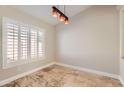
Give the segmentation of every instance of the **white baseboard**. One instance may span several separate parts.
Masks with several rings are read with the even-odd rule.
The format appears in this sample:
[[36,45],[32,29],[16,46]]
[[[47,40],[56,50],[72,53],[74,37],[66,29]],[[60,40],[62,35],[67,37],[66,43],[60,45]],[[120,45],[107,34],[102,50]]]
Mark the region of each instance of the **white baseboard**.
[[77,66],[74,66],[62,63],[58,62],[60,63],[57,62],[54,64],[59,65],[71,68],[78,70],[92,73],[105,76],[110,77],[115,79],[119,79],[119,75],[108,73],[95,70],[81,67]]
[[4,85],[12,81],[20,78],[35,72],[42,69],[50,66],[56,64],[53,62],[51,63],[50,63],[41,67],[35,69],[22,73],[15,76],[13,76],[0,82],[0,86]]
[[124,86],[124,81],[120,75],[119,78],[119,79],[122,85]]

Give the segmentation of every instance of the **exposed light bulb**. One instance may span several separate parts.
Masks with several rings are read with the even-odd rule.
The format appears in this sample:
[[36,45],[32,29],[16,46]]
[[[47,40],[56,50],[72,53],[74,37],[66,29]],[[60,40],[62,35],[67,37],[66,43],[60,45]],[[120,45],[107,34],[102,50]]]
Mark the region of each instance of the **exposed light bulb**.
[[53,10],[52,15],[53,17],[57,17],[57,15],[58,15],[56,10]]
[[64,21],[65,20],[64,16],[60,15],[59,18],[60,21]]
[[69,24],[69,20],[67,19],[65,19],[64,24]]

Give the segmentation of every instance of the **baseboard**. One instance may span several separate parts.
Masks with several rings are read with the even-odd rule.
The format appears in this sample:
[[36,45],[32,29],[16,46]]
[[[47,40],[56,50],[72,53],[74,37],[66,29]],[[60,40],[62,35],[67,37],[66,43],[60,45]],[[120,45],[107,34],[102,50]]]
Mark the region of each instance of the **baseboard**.
[[121,83],[123,86],[124,88],[124,81],[120,75],[119,78],[119,79]]
[[0,82],[0,86],[4,85],[12,81],[20,78],[35,72],[42,69],[50,66],[56,64],[53,62],[51,63],[50,63],[41,67],[35,69],[22,73],[15,76],[13,76]]
[[54,64],[59,65],[71,68],[78,70],[92,73],[105,76],[110,77],[115,79],[119,79],[119,76],[115,74],[108,73],[95,70],[91,69],[84,68],[76,66],[74,66],[62,63],[58,62],[60,63],[57,62]]

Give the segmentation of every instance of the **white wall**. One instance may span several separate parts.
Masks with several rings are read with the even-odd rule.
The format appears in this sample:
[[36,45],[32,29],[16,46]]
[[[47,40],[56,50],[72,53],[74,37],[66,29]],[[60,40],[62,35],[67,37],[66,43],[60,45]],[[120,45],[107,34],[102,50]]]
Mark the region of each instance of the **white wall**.
[[120,63],[120,76],[123,81],[122,81],[124,85],[124,60],[121,60]]
[[[1,81],[3,80],[11,77],[24,72],[29,71],[36,68],[40,67],[46,64],[54,61],[55,59],[55,28],[51,25],[39,20],[39,19],[34,18],[34,17],[27,14],[23,12],[11,7],[12,6],[0,6],[0,20],[2,17],[3,16],[17,20],[22,22],[31,24],[45,29],[46,31],[46,59],[41,62],[36,62],[28,64],[22,65],[17,67],[6,69],[2,69],[1,65],[2,67],[2,28],[0,27],[0,82]],[[0,22],[0,26],[3,25]]]
[[72,18],[70,23],[69,25],[59,24],[56,27],[57,32],[56,33],[56,61],[59,62],[76,66],[83,67],[91,69],[97,70],[114,74],[119,74],[119,42],[118,17],[118,11],[116,10],[116,6],[94,6]]
[[119,19],[120,25],[120,73],[121,81],[124,85],[124,6],[121,6],[120,9],[120,21]]

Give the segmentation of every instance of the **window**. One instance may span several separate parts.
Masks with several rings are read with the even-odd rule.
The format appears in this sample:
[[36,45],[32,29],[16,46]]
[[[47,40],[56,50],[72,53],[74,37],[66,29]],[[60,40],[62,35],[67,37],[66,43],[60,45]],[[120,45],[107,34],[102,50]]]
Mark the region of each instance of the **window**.
[[7,18],[3,18],[3,37],[2,35],[3,39],[3,68],[7,68],[15,66],[22,64],[31,62],[35,61],[39,61],[45,58],[45,32],[44,30],[37,27],[26,24],[25,24],[11,20]]

